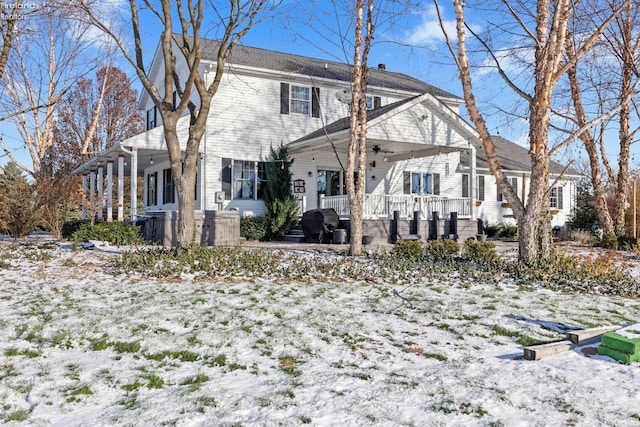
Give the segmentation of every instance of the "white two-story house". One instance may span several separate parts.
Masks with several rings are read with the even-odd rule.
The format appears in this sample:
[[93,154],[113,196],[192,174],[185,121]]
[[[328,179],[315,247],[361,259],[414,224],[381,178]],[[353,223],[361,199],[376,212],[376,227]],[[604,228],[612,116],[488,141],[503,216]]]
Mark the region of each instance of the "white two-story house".
[[[351,67],[346,64],[237,45],[230,56],[220,88],[213,100],[205,134],[202,141],[196,192],[196,210],[203,215],[217,211],[236,211],[243,215],[262,215],[264,211],[261,190],[268,177],[267,163],[271,147],[286,145],[295,160],[292,167],[295,194],[303,211],[320,207],[332,207],[343,217],[349,216],[344,177],[347,161]],[[512,213],[500,200],[493,177],[489,173],[476,132],[458,113],[463,100],[457,96],[404,74],[394,72],[381,64],[370,69],[367,100],[368,118],[365,217],[370,220],[388,220],[397,210],[402,218],[413,217],[416,210],[425,221],[436,211],[441,219],[456,211],[460,219],[472,221],[481,217],[487,224],[513,220]],[[146,132],[120,142],[76,170],[83,175],[88,202],[86,212],[96,212],[99,217],[124,219],[121,177],[130,174],[133,184],[145,186],[142,204],[131,192],[131,217],[167,215],[177,210],[177,199],[165,148],[161,118],[148,95],[143,92],[138,105],[146,114]],[[498,137],[498,152],[513,183],[525,192],[528,179],[527,150]],[[574,203],[576,174],[564,174],[550,198],[556,225],[562,225],[570,215]],[[215,71],[216,41],[204,41],[201,70],[207,82]],[[157,50],[148,75],[162,87],[162,54]],[[186,141],[187,120],[181,123],[180,135]],[[114,202],[112,193],[117,186],[118,202]],[[113,214],[113,205],[119,206],[117,216]],[[561,173],[559,164],[552,172]]]

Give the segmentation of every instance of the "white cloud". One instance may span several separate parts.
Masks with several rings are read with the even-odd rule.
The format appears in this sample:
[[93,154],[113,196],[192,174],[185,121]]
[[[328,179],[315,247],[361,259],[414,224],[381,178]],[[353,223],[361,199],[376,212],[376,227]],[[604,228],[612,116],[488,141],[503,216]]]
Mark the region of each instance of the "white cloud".
[[[406,39],[409,43],[414,45],[419,44],[435,44],[445,40],[434,4],[424,8],[418,15],[420,20],[419,24],[413,28],[409,30]],[[444,17],[444,11],[441,9],[443,16],[443,25],[450,37],[455,39],[456,29],[456,19],[448,20]]]

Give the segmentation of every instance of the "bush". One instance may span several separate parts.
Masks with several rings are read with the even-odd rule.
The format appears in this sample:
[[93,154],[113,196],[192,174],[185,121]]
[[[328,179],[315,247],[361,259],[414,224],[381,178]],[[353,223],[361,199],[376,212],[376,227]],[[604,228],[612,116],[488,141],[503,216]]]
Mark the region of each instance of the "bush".
[[609,249],[618,249],[618,238],[616,235],[612,234],[604,234],[601,239],[600,244],[601,247]]
[[459,250],[458,244],[455,240],[447,239],[441,240],[432,240],[427,242],[426,247],[426,253],[432,256],[436,259],[447,259],[451,258],[457,254]]
[[130,224],[122,222],[100,222],[93,225],[89,224],[82,224],[78,230],[73,235],[73,241],[78,242],[93,240],[105,241],[115,245],[124,245],[145,243],[141,235],[139,227],[134,226]]
[[517,234],[517,227],[518,226],[509,224],[503,223],[499,226],[498,235],[499,237],[508,238],[512,238],[516,236]]
[[484,231],[488,238],[489,237],[495,237],[500,229],[500,224],[494,224],[492,225],[488,224],[484,226]]
[[398,257],[404,259],[418,259],[422,256],[423,252],[423,243],[419,240],[399,240],[394,246],[392,253],[395,257]]
[[67,239],[67,240],[72,238],[74,233],[80,229],[82,225],[90,224],[90,220],[86,219],[77,219],[65,222],[62,226],[61,233],[62,238]]
[[628,251],[632,251],[637,245],[637,239],[631,236],[618,236],[618,248],[621,250]]
[[240,223],[240,235],[248,240],[262,240],[265,238],[267,231],[267,221],[265,217],[259,217],[251,217],[241,218]]
[[463,248],[463,255],[468,259],[474,262],[480,263],[493,264],[498,262],[499,258],[495,250],[495,244],[491,242],[483,242],[471,239],[465,241]]

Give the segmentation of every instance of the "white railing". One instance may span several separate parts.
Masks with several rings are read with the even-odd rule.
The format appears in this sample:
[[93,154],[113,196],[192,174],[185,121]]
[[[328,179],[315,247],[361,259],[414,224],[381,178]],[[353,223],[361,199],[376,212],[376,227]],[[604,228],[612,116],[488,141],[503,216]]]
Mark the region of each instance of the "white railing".
[[[420,212],[421,219],[431,219],[432,212],[438,212],[441,218],[447,216],[452,212],[457,212],[459,217],[472,217],[471,199],[462,197],[419,196],[411,195],[385,195],[365,194],[364,218],[391,218],[394,211],[399,211],[402,218],[409,218],[413,217],[414,210]],[[341,216],[349,216],[349,207],[348,196],[344,195],[338,196],[328,196],[320,198],[320,208],[332,208]]]

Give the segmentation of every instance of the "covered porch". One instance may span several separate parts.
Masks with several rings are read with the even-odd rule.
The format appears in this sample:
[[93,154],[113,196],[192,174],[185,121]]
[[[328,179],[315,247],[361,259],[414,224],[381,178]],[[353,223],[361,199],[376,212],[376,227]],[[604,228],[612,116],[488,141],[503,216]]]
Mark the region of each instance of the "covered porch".
[[[366,151],[364,212],[363,219],[391,219],[396,211],[403,219],[412,219],[417,211],[421,219],[428,220],[432,218],[432,213],[437,211],[440,218],[445,218],[455,211],[460,219],[475,219],[476,148],[472,142],[478,138],[473,129],[450,108],[429,94],[424,94],[369,111]],[[299,177],[299,182],[308,183],[305,188],[306,193],[297,196],[306,201],[307,208],[333,208],[343,219],[350,216],[349,205],[345,182],[349,135],[349,119],[345,117],[287,145],[289,152],[296,157],[294,180]],[[467,160],[463,166],[462,156]]]

